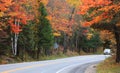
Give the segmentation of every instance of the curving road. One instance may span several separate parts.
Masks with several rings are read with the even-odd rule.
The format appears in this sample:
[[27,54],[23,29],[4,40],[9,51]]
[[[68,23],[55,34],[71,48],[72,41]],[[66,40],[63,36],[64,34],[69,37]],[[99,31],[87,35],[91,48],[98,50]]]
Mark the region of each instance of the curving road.
[[50,60],[45,61],[31,62],[27,62],[14,64],[0,65],[0,73],[84,73],[85,69],[89,66],[94,63],[98,63],[102,61],[107,57],[109,56],[101,55],[88,55],[86,56],[81,56],[66,58],[62,59]]

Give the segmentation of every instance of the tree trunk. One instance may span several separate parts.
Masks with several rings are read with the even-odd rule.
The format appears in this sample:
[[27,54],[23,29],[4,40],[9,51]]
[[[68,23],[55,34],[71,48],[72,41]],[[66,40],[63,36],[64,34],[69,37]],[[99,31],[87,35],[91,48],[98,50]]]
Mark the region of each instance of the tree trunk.
[[78,51],[79,56],[80,55],[81,49],[79,46]]
[[50,54],[50,49],[48,48],[44,48],[45,51],[44,52],[46,56],[49,56]]
[[63,46],[64,44],[64,50],[63,51],[64,55],[67,51],[67,36],[64,32],[64,42]]
[[116,42],[117,49],[116,52],[116,63],[119,63],[120,61],[120,36],[119,31],[116,25],[114,27],[114,31]]
[[69,43],[70,48],[69,46],[70,50],[71,51],[73,52],[74,51],[73,46],[73,37],[71,37],[70,40],[70,45]]
[[40,49],[39,47],[37,50],[37,59],[39,59]]

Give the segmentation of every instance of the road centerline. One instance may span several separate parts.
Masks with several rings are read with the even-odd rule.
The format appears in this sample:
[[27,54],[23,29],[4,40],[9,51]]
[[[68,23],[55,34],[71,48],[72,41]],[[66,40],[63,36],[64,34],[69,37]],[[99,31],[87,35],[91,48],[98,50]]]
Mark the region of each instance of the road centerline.
[[52,63],[40,64],[28,66],[17,68],[13,69],[0,72],[1,73],[8,73],[15,72],[21,70],[27,69],[35,67],[39,67],[48,65],[57,64],[59,62],[52,62]]

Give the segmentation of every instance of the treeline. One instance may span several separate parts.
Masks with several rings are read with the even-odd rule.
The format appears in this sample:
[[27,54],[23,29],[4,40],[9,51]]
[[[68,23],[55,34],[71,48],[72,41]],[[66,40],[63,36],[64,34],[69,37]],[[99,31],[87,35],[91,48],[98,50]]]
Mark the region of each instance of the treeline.
[[[46,9],[43,3],[40,3],[38,10],[39,14],[38,18],[38,22],[35,21],[37,20],[33,20],[29,21],[27,25],[23,27],[22,32],[21,31],[18,37],[17,51],[15,52],[17,53],[15,56],[11,48],[11,37],[13,36],[9,30],[10,30],[9,26],[5,31],[7,32],[0,32],[2,36],[1,35],[0,40],[0,57],[4,55],[8,56],[9,57],[18,57],[22,60],[24,61],[28,56],[34,59],[39,60],[41,56],[42,56],[58,55],[59,53],[66,54],[68,50],[74,52],[78,52],[76,53],[81,54],[81,51],[88,53],[93,53],[97,52],[98,47],[102,46],[102,41],[100,40],[99,33],[94,30],[90,28],[82,27],[79,25],[78,24],[77,29],[73,29],[72,35],[68,35],[68,34],[62,31],[60,31],[58,32],[62,35],[58,36],[55,36],[53,33],[56,31],[54,30],[53,30],[50,23],[48,19],[46,18],[48,14],[47,13]],[[56,54],[53,52],[57,52]],[[2,37],[4,36],[5,34],[5,37]]]

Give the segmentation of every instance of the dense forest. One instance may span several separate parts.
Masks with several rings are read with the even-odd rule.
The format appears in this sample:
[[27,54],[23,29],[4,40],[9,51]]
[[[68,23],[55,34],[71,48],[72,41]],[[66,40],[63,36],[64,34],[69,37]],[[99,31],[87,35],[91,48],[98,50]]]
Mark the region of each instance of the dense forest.
[[119,22],[120,16],[120,5],[119,0],[113,0],[115,1],[109,0],[102,0],[98,1],[94,0],[0,0],[0,53],[0,58],[2,58],[1,63],[4,61],[12,62],[12,60],[26,61],[33,60],[42,60],[43,57],[47,57],[55,55],[67,55],[71,56],[75,55],[92,54],[98,54],[103,53],[102,51],[106,48],[111,48],[114,53],[116,52],[116,62],[120,62],[120,48],[119,50],[120,38],[119,31],[120,31],[119,27],[120,21]]

